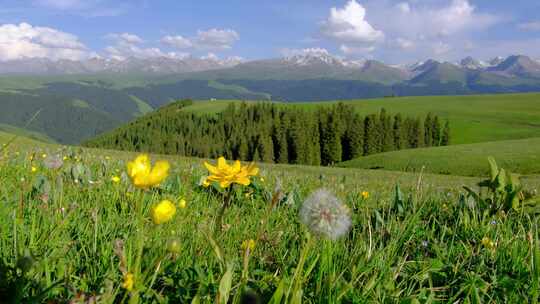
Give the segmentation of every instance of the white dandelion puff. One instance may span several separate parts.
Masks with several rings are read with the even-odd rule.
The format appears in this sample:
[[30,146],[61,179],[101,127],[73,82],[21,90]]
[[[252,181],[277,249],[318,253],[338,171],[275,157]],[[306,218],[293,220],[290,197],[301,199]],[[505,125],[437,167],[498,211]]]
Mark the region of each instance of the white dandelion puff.
[[352,224],[348,209],[340,200],[327,190],[323,189],[319,189],[312,193],[304,202],[300,211],[300,219],[314,234],[321,235],[330,239],[334,240],[346,234],[349,230]]

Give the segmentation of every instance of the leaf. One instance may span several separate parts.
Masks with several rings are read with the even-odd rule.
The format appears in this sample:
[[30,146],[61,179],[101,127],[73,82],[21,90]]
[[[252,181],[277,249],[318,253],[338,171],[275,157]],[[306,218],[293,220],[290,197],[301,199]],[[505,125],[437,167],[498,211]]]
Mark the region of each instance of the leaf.
[[502,192],[506,186],[506,173],[504,169],[500,169],[499,173],[496,178],[496,190]]
[[218,303],[222,303],[224,304],[228,303],[230,293],[232,284],[234,266],[233,263],[229,263],[227,267],[227,269],[225,273],[220,281],[218,295]]
[[496,178],[499,173],[498,167],[495,160],[492,156],[489,156],[488,159],[489,164],[490,168],[490,175],[491,181],[495,181]]
[[282,299],[284,295],[286,286],[288,285],[287,282],[286,277],[282,278],[278,287],[275,291],[272,297],[268,303],[271,304],[280,304],[282,303]]

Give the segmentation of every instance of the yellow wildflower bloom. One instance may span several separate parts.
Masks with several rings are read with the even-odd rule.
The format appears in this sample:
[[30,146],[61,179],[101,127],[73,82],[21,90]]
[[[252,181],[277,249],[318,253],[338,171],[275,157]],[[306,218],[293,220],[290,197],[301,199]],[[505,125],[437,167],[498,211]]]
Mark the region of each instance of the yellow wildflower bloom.
[[363,191],[362,190],[361,195],[363,199],[368,199],[369,197],[369,192],[365,191]]
[[121,181],[120,177],[116,176],[112,176],[114,177],[111,177],[111,181],[114,183],[119,183]]
[[179,203],[179,207],[183,209],[186,208],[187,203],[185,199],[181,199]]
[[168,200],[163,200],[158,204],[152,207],[151,211],[151,215],[153,222],[157,225],[170,221],[172,219],[176,212],[176,208],[174,204],[170,201]]
[[33,173],[37,172],[37,168],[34,166],[31,167],[31,172]]
[[46,158],[47,156],[47,154],[43,153],[42,156],[42,158]]
[[122,288],[126,289],[126,290],[130,291],[133,289],[134,281],[134,277],[132,273],[126,273],[123,278]]
[[247,250],[249,248],[250,251],[253,251],[255,247],[256,243],[255,240],[251,239],[243,241],[242,246],[242,250]]
[[221,188],[226,188],[235,183],[246,186],[251,184],[250,177],[258,174],[259,169],[253,163],[249,165],[245,166],[241,165],[240,161],[236,160],[232,166],[228,164],[224,157],[219,157],[216,167],[206,162],[204,164],[211,175],[206,178],[206,183],[214,182],[218,182]]
[[484,237],[481,242],[486,248],[490,249],[494,249],[496,247],[496,243],[493,241],[488,237]]
[[159,161],[155,163],[154,167],[152,167],[150,161],[149,156],[145,154],[141,154],[133,161],[128,162],[127,167],[127,172],[133,183],[136,187],[145,189],[159,185],[164,180],[167,178],[170,167],[169,163],[166,161]]

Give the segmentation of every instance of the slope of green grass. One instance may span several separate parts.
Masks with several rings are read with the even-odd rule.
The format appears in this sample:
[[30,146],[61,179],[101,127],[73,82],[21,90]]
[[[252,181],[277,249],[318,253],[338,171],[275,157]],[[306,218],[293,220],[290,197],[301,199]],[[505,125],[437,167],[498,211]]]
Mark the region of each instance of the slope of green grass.
[[[490,95],[407,97],[344,101],[344,103],[354,105],[359,113],[370,114],[377,113],[381,108],[385,108],[389,113],[401,113],[407,116],[425,116],[428,112],[432,112],[444,120],[449,119],[451,126],[452,144],[477,143],[481,142],[527,138],[540,136],[540,94],[534,93],[532,94],[508,94]],[[184,110],[199,113],[217,112],[227,107],[228,101],[219,101],[219,103],[211,102],[198,102]],[[284,106],[300,107],[306,109],[314,109],[318,106],[329,106],[332,102],[283,103]]]
[[[540,282],[538,268],[538,219],[520,212],[491,213],[473,202],[460,200],[461,184],[474,185],[479,178],[353,169],[265,165],[249,186],[237,186],[228,194],[197,185],[207,173],[202,160],[168,157],[171,167],[168,177],[156,188],[144,190],[135,188],[125,173],[126,161],[136,155],[119,151],[67,148],[51,145],[25,146],[17,142],[0,156],[0,300],[7,303],[235,303],[304,303],[421,303],[433,300],[451,303],[523,303],[538,301]],[[171,200],[176,211],[167,222],[156,224],[152,215],[157,213],[155,206],[163,199]],[[67,157],[60,168],[48,169],[43,154]],[[336,195],[338,205],[320,195],[310,199],[312,192],[322,187]],[[309,204],[310,216],[302,221],[300,215],[304,204]],[[540,180],[527,180],[527,187],[539,187]],[[220,218],[221,205],[226,201],[231,203]],[[338,230],[344,234],[335,240],[330,239]],[[401,184],[401,192],[394,192],[395,183]],[[163,158],[154,154],[153,161]],[[330,228],[326,235],[320,230]],[[281,297],[282,301],[269,301]]]
[[511,171],[523,174],[540,174],[540,138],[530,138],[528,139],[501,141],[427,148],[405,150],[376,154],[341,163],[340,167],[352,168],[379,169],[415,172],[423,171],[432,173],[471,176],[485,176],[489,173],[486,161],[488,155],[494,156],[501,166]]
[[143,115],[153,111],[153,108],[147,103],[141,99],[136,96],[132,95],[130,95],[130,97],[137,105],[139,113],[136,114],[139,115]]
[[18,136],[23,141],[27,141],[32,140],[32,142],[36,143],[36,141],[46,143],[54,143],[55,141],[51,138],[43,134],[36,132],[4,124],[0,124],[0,140],[3,141],[7,138],[11,138],[14,136]]

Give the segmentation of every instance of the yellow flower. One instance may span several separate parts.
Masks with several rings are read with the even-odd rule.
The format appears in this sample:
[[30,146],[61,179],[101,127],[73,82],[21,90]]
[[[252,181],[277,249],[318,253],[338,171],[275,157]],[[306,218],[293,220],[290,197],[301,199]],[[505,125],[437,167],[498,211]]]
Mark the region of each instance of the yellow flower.
[[256,243],[255,240],[251,239],[243,241],[242,246],[242,250],[247,250],[249,248],[250,251],[253,251],[255,247]]
[[43,155],[42,153],[42,158],[46,158],[47,156],[48,155],[44,153]]
[[153,206],[151,210],[151,215],[153,222],[157,225],[162,224],[171,220],[175,214],[176,212],[176,208],[174,204],[170,201],[168,200],[163,200],[158,204]]
[[65,161],[69,159],[68,158],[67,156],[63,156],[63,160]]
[[170,166],[167,161],[160,161],[156,162],[153,169],[150,162],[149,156],[145,154],[141,154],[133,161],[128,162],[127,167],[127,172],[133,183],[136,187],[140,188],[145,189],[159,185],[164,180],[167,178]]
[[111,181],[114,183],[119,183],[121,179],[119,179],[121,178],[117,176],[113,176],[112,178],[111,176]]
[[37,172],[37,168],[34,166],[31,167],[31,172],[33,173]]
[[362,190],[361,195],[363,199],[368,199],[369,197],[369,192],[365,191],[363,191]]
[[482,243],[486,248],[490,249],[494,249],[496,246],[496,244],[488,237],[484,237],[481,242],[482,242]]
[[240,161],[236,160],[232,166],[228,164],[224,157],[219,157],[216,167],[206,162],[204,164],[210,174],[203,185],[208,184],[211,182],[218,182],[221,188],[225,188],[229,187],[233,183],[235,183],[246,186],[251,184],[250,177],[258,174],[259,169],[253,163],[246,166],[241,165]]
[[133,289],[134,281],[134,277],[132,273],[126,273],[123,278],[122,288],[126,289],[126,290],[130,291]]
[[187,207],[186,206],[187,204],[185,199],[181,199],[179,203],[179,207],[183,209]]

